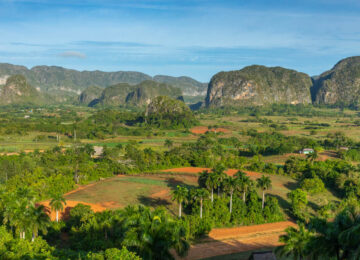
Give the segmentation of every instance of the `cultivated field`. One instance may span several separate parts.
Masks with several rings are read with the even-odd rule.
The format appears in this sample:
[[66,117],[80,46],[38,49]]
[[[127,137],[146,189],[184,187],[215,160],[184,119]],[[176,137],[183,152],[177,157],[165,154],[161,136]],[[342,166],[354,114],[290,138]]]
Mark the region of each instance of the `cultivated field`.
[[[177,204],[171,200],[171,192],[178,185],[187,186],[188,188],[197,187],[198,174],[205,170],[211,170],[208,168],[188,167],[178,168],[165,170],[161,173],[131,176],[125,176],[121,175],[80,187],[77,189],[66,194],[65,197],[68,202],[64,215],[65,216],[71,207],[75,206],[77,202],[89,205],[96,211],[101,211],[107,209],[115,209],[125,207],[129,205],[140,204],[152,207],[163,206],[169,210],[172,214],[177,215]],[[280,205],[286,215],[291,218],[290,211],[290,202],[286,195],[291,191],[299,187],[296,181],[287,176],[271,175],[266,174],[271,178],[272,184],[272,188],[266,193],[275,196],[278,200]],[[308,196],[311,213],[319,207],[326,204],[331,201],[339,201],[330,191],[325,192],[314,196]],[[261,177],[261,173],[245,171],[250,178],[254,180]],[[231,176],[238,171],[234,169],[230,169],[225,172]]]

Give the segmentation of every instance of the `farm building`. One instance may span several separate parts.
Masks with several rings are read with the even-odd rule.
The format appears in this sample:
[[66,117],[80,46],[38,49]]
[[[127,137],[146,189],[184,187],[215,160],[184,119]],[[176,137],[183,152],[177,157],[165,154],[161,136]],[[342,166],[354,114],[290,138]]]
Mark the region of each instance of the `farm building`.
[[300,151],[298,152],[301,154],[310,154],[314,153],[314,149],[310,148],[305,148]]

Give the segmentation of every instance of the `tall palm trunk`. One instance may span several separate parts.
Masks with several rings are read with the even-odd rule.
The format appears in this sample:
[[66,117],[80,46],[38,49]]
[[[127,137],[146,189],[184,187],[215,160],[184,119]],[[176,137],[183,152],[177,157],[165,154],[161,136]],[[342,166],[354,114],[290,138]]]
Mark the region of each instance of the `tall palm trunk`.
[[200,202],[200,218],[202,218],[203,208],[203,200],[201,197]]
[[232,204],[233,192],[231,192],[230,195],[230,215],[232,212]]
[[35,232],[33,232],[32,235],[32,240],[30,241],[34,242],[35,238]]
[[182,204],[180,201],[179,206],[179,218],[181,218],[182,212]]
[[212,187],[211,192],[211,202],[213,203],[214,194],[212,193],[214,193],[214,189]]
[[265,197],[265,190],[263,190],[262,197],[262,209],[264,209]]
[[246,191],[244,191],[243,194],[243,200],[245,204],[246,201]]
[[57,209],[56,212],[56,222],[59,222],[59,213],[58,215],[59,211]]

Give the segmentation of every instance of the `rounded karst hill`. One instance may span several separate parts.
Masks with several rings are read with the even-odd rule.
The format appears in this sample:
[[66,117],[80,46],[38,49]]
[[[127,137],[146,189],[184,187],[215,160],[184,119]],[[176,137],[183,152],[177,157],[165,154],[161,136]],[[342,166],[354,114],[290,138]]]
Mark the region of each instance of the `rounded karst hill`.
[[159,96],[152,99],[147,107],[146,112],[146,119],[148,124],[153,125],[164,128],[187,128],[192,126],[196,124],[196,120],[192,112],[188,106],[181,100],[173,99],[167,96]]
[[360,102],[360,56],[355,56],[344,59],[340,61],[330,70],[323,73],[315,80],[314,89],[315,103],[320,104],[334,105],[353,106],[358,106]]
[[5,84],[0,91],[0,105],[17,104],[35,104],[40,105],[46,103],[46,101],[42,94],[27,82],[27,80],[24,76],[20,75],[13,75],[7,79]]
[[269,67],[255,65],[249,66],[237,71],[221,72],[213,76],[209,84],[206,100],[206,107],[230,106],[267,105],[275,103],[290,104],[307,104],[311,103],[311,98],[310,89],[312,85],[311,79],[307,74],[280,67]]

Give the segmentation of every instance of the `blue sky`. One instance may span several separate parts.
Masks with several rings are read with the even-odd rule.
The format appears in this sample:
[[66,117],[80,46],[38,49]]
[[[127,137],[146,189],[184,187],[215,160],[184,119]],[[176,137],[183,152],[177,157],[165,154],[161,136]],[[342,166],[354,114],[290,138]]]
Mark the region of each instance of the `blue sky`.
[[247,65],[258,64],[269,66],[282,66],[315,75],[329,69],[339,60],[349,56],[360,55],[360,0],[239,0],[235,1],[195,0],[140,0],[87,0],[83,1],[65,0],[0,0],[0,61],[31,67],[37,65],[54,65],[81,70],[128,71],[140,71],[151,75],[164,74],[176,76],[185,75],[207,82],[216,72],[239,69]]

